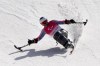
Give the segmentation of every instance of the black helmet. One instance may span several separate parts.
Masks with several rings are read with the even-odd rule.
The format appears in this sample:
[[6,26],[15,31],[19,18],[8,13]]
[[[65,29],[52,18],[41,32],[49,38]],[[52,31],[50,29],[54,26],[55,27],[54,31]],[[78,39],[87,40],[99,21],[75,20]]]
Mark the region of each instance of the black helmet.
[[40,19],[40,23],[41,23],[47,20],[45,17],[41,17]]

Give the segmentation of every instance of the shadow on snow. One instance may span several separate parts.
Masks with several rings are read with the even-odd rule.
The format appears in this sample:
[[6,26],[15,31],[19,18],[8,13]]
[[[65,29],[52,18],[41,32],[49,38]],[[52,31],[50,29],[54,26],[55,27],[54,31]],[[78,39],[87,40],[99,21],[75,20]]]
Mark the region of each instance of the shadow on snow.
[[15,58],[15,60],[19,60],[29,57],[41,56],[45,56],[50,57],[54,56],[58,54],[62,54],[66,53],[66,50],[64,48],[62,49],[58,47],[54,47],[56,48],[52,48],[45,50],[35,51],[35,49],[24,50],[23,52],[29,51],[28,52],[26,55]]

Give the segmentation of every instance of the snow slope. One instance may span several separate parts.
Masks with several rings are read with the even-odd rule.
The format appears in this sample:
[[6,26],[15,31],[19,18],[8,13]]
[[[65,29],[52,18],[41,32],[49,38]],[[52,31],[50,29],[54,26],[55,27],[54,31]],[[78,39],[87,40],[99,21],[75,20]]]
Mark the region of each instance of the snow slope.
[[[0,66],[48,66],[46,65],[51,66],[100,66],[100,43],[99,39],[100,39],[99,33],[100,35],[100,27],[99,23],[100,13],[100,1],[98,0],[0,0]],[[69,56],[68,54],[66,57],[66,52],[60,44],[56,46],[56,42],[50,37],[46,35],[38,44],[25,47],[23,52],[18,52],[13,46],[13,45],[22,46],[26,44],[28,39],[32,39],[38,36],[42,28],[38,21],[41,16],[45,16],[49,20],[55,19],[58,20],[69,19],[73,19],[76,21],[80,21],[78,22],[85,21],[85,19],[88,19],[89,20],[88,24],[84,27],[84,26],[79,24],[73,25],[64,25],[60,26],[62,27],[69,31],[69,36],[73,41],[73,38],[80,38],[77,44],[75,51],[72,55]],[[81,35],[82,32],[82,37]]]

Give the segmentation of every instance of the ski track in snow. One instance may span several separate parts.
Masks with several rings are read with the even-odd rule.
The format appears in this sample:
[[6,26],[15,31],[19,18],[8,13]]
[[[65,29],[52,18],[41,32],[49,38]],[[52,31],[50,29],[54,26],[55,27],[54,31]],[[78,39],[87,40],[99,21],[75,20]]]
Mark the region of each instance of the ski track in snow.
[[[99,26],[100,6],[100,1],[98,0],[83,0],[85,1],[77,0],[41,0],[43,1],[37,0],[0,0],[0,43],[0,65],[3,66],[48,66],[92,66],[100,66],[100,50],[99,46],[100,40],[99,42],[100,37],[99,36],[100,30]],[[22,46],[26,44],[28,39],[32,39],[38,36],[42,27],[39,23],[39,17],[42,17],[40,16],[44,16],[48,18],[48,20],[56,19],[57,20],[69,19],[73,19],[78,22],[85,21],[85,19],[89,19],[89,21],[85,27],[82,25],[78,24],[74,25],[75,24],[69,25],[61,25],[61,27],[62,27],[69,31],[69,37],[72,41],[75,37],[76,38],[76,42],[78,41],[76,48],[73,54],[71,55],[67,55],[66,57],[66,52],[60,44],[56,45],[55,41],[51,38],[47,36],[46,36],[36,45],[32,45],[28,47],[23,48],[24,51],[22,52],[17,51],[13,46],[14,44],[18,46]],[[92,38],[95,37],[97,38]]]

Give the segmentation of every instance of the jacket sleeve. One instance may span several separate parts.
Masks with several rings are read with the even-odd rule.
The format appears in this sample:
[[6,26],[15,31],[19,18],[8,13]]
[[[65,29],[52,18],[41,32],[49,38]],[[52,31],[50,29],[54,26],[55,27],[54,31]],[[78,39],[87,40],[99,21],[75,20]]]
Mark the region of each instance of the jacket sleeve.
[[56,23],[59,24],[70,24],[70,20],[64,19],[66,20],[59,21],[55,20]]
[[36,39],[38,39],[39,42],[45,35],[46,34],[44,30],[42,29],[41,33],[40,34]]

